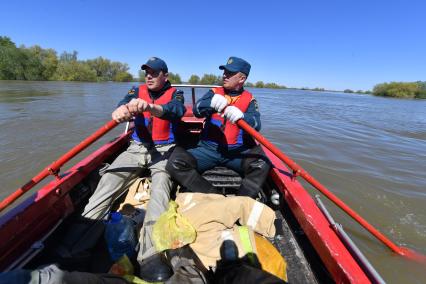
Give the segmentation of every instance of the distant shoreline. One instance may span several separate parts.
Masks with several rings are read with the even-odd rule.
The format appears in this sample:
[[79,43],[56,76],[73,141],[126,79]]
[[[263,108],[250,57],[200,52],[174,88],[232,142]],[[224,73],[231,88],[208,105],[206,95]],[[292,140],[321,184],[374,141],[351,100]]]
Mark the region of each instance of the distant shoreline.
[[[379,96],[391,98],[420,99],[426,99],[426,95],[425,97],[418,96],[416,98],[415,95],[409,96],[405,95],[405,96],[388,95],[385,92],[385,95],[377,94],[373,92],[369,91],[362,91],[340,90],[330,90],[319,88],[309,89],[311,88],[299,88],[289,87],[273,88],[250,86],[244,86],[247,88],[261,89],[282,90],[290,90],[305,91],[316,92],[320,93],[323,92],[336,93],[359,94]],[[4,81],[17,82],[36,82],[40,83],[47,82],[52,82],[75,83],[128,83],[139,84],[144,83],[137,80],[128,81],[122,82],[124,81],[78,81],[56,80],[4,80],[0,79],[0,82]],[[395,86],[395,82],[391,83],[379,84],[375,86],[375,90],[384,90],[382,85],[389,86]],[[173,84],[191,84],[193,83],[187,82],[170,82]],[[197,83],[200,85],[220,85],[220,83],[205,84]],[[399,82],[398,85],[406,86],[404,85],[413,83],[403,83]]]
[[[54,49],[44,49],[37,45],[29,47],[22,46],[18,47],[8,36],[0,36],[0,76],[0,80],[39,81],[88,82],[143,82],[145,77],[144,71],[140,70],[138,75],[138,79],[128,72],[129,68],[128,64],[109,60],[100,56],[94,59],[82,60],[78,60],[77,55],[77,51],[69,52],[63,52],[59,57]],[[372,91],[368,90],[356,90],[346,89],[342,91],[336,90],[329,90],[320,87],[310,88],[306,87],[298,88],[291,88],[271,82],[256,81],[256,83],[246,82],[245,87],[261,89],[265,88],[270,89],[280,89],[303,90],[318,92],[332,92],[362,94],[371,94],[377,96],[400,98],[426,99],[426,81],[408,82],[398,82],[382,83],[375,85]],[[201,77],[193,73],[188,80],[188,84],[215,85],[222,85],[222,76],[213,74],[205,74]],[[173,84],[182,84],[183,81],[178,73],[168,72],[169,81]]]

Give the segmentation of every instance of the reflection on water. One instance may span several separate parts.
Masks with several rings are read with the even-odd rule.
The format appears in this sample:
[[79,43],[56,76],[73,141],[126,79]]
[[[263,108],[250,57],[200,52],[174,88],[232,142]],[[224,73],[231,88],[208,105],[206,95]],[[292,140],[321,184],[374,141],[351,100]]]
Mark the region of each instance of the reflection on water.
[[15,102],[20,103],[29,102],[40,99],[47,96],[52,96],[56,94],[54,89],[50,88],[46,88],[46,83],[44,82],[34,83],[36,82],[27,82],[1,81],[0,86],[0,103],[13,103]]
[[28,102],[39,99],[46,96],[54,95],[54,93],[42,91],[29,91],[24,94],[23,96],[22,91],[11,90],[11,91],[0,90],[0,103],[12,103],[17,102],[19,103]]
[[[426,254],[426,101],[388,99],[364,95],[286,90],[253,89],[254,96],[258,99],[262,115],[263,134],[373,225],[395,242]],[[24,82],[0,81],[0,179],[2,187],[0,194],[2,198],[17,188],[47,165],[110,119],[110,114],[118,102],[134,83],[81,83],[59,82]],[[341,223],[388,283],[426,283],[426,274],[424,268],[394,255],[338,209],[323,198],[335,219]],[[103,142],[124,130],[117,127]],[[190,91],[185,89],[187,102],[190,102]],[[199,90],[196,97],[201,96],[205,91]]]

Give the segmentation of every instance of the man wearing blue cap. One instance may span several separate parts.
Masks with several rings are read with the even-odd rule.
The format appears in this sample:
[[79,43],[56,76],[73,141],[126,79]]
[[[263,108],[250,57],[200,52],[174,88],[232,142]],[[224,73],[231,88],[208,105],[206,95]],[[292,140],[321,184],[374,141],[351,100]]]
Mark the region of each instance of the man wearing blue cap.
[[245,90],[243,86],[249,74],[251,66],[246,60],[236,57],[230,57],[225,65],[220,65],[219,69],[223,70],[223,87],[211,88],[193,107],[193,112],[196,117],[202,117],[206,118],[200,141],[196,148],[186,150],[180,147],[176,147],[170,158],[166,168],[172,177],[189,191],[196,192],[215,193],[213,186],[200,175],[205,171],[218,166],[225,166],[237,172],[243,177],[242,182],[237,194],[256,198],[270,170],[270,164],[260,146],[256,146],[248,137],[249,136],[234,123],[243,118],[250,125],[257,130],[260,130],[261,125],[257,102],[251,93]]
[[[151,237],[153,224],[168,207],[172,185],[171,179],[165,168],[168,157],[175,145],[175,125],[185,113],[184,99],[183,92],[172,87],[168,79],[168,68],[165,62],[157,57],[152,57],[141,67],[145,72],[145,84],[132,88],[112,113],[112,118],[119,123],[134,120],[135,127],[130,144],[126,151],[120,154],[108,168],[102,177],[94,193],[91,197],[82,214],[86,220],[95,220],[105,218],[114,200],[123,192],[128,189],[143,170],[150,169],[152,178],[150,201],[148,205],[141,234],[139,260],[155,252]],[[69,254],[91,248],[93,244],[88,238],[96,240],[100,235],[92,234],[78,247],[74,246]]]

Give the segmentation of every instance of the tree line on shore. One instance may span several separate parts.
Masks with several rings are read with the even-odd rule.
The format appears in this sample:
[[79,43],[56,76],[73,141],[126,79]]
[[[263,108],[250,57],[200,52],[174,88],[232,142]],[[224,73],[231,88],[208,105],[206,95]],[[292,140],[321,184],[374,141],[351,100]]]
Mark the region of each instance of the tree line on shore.
[[12,42],[10,38],[0,36],[0,80],[31,80],[40,81],[47,80],[70,81],[88,81],[92,82],[103,81],[113,81],[124,82],[133,81],[133,76],[128,72],[129,68],[127,64],[110,60],[102,57],[86,60],[78,60],[76,51],[71,52],[63,52],[59,57],[54,49],[44,49],[37,45],[29,47],[22,46],[18,47]]
[[[169,72],[168,79],[173,84],[179,84],[186,83],[196,85],[222,85],[222,75],[204,74],[200,79],[200,76],[193,74],[190,77],[187,82],[182,81],[181,76],[175,73]],[[273,83],[265,83],[262,81],[257,81],[256,83],[246,82],[245,87],[261,88],[280,89],[284,89],[287,87]],[[144,71],[140,70],[139,73],[139,81],[144,83]]]
[[[76,81],[99,82],[106,81],[127,82],[139,80],[141,82],[145,81],[144,71],[139,71],[139,78],[135,78],[128,72],[129,68],[128,64],[110,60],[102,57],[86,60],[78,60],[76,51],[70,52],[63,52],[58,56],[54,49],[44,49],[37,45],[29,47],[22,45],[18,47],[9,37],[4,36],[0,36],[0,80],[35,80]],[[368,91],[346,89],[342,92],[348,93],[371,94],[378,96],[401,98],[413,98],[426,99],[426,81],[419,81],[415,82],[399,82],[381,83],[374,86],[373,91],[367,90]],[[201,77],[197,75],[192,74],[186,83],[192,84],[209,85],[222,85],[222,76],[213,74],[205,74]],[[288,87],[274,83],[265,83],[261,80],[254,83],[250,82],[246,82],[245,86],[255,88],[284,89]],[[180,74],[169,72],[169,81],[174,84],[183,84]],[[302,87],[301,90],[324,91],[335,91],[317,87],[313,88]]]
[[418,81],[416,82],[394,82],[377,84],[373,89],[373,95],[379,96],[399,98],[409,98],[422,99],[426,99],[426,81]]
[[[399,82],[381,83],[375,85],[372,91],[368,90],[364,91],[360,90],[355,91],[350,89],[346,89],[342,92],[346,93],[367,94],[371,94],[375,96],[380,96],[398,98],[426,99],[426,81],[418,81],[414,82]],[[324,91],[339,92],[335,90],[327,90],[323,88],[310,88],[304,87],[300,90],[306,90],[324,92]]]

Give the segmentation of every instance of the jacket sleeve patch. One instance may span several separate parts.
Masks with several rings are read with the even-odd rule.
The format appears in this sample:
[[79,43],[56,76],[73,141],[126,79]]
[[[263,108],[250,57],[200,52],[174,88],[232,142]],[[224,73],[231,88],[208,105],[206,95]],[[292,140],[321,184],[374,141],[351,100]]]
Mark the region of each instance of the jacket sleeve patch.
[[255,110],[255,111],[259,112],[259,108],[258,103],[256,99],[252,98],[252,102],[254,106]]
[[136,90],[135,89],[137,88],[133,87],[128,91],[128,95],[134,95]]

